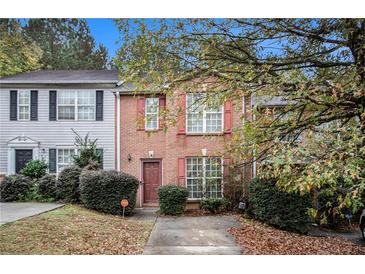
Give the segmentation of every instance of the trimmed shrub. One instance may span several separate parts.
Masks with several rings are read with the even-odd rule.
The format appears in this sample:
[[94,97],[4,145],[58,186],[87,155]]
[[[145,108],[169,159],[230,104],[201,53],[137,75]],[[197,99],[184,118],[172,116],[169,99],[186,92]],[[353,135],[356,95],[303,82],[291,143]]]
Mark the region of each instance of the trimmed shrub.
[[288,193],[281,190],[276,186],[275,180],[263,180],[256,177],[251,183],[249,187],[249,208],[248,213],[254,218],[279,228],[304,233],[308,231],[310,218],[309,220],[308,210],[311,206],[311,202],[310,195],[306,195],[302,196],[296,193]]
[[160,211],[162,214],[173,215],[179,215],[183,213],[185,209],[186,204],[188,195],[188,190],[184,187],[179,186],[172,184],[168,184],[170,185],[161,186],[158,190],[158,197],[159,201]]
[[84,170],[80,177],[80,194],[82,203],[88,208],[96,210],[101,212],[118,215],[122,215],[123,210],[120,204],[121,199],[128,199],[129,204],[125,209],[125,215],[131,215],[133,214],[136,202],[136,195],[139,184],[139,180],[133,176],[121,172],[113,171],[103,171],[105,170],[92,171]]
[[48,168],[46,163],[40,160],[32,160],[28,162],[27,162],[20,172],[22,175],[30,177],[32,179],[38,179],[45,175],[46,175],[47,169]]
[[56,186],[57,182],[56,177],[55,175],[48,174],[39,179],[38,184],[38,191],[41,196],[47,199],[52,199],[56,200],[57,198],[57,193]]
[[56,188],[57,197],[60,199],[70,203],[76,203],[80,202],[80,195],[79,188],[80,176],[82,169],[76,166],[72,166],[66,168],[61,171],[58,177]]
[[229,202],[227,199],[223,198],[205,198],[201,200],[200,204],[200,208],[204,210],[208,211],[212,213],[215,213],[226,210],[229,204]]
[[30,189],[32,184],[32,182],[30,178],[22,175],[12,175],[10,176],[6,176],[3,182],[0,183],[0,200],[6,202],[16,201],[21,200],[25,197],[27,193]]

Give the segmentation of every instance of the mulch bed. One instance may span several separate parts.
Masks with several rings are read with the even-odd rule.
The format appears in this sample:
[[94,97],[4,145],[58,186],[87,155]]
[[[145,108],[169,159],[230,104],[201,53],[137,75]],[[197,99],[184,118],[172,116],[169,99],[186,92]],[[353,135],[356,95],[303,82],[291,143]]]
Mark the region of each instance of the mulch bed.
[[235,238],[237,244],[243,248],[243,254],[254,255],[365,255],[365,247],[357,245],[354,243],[342,237],[317,237],[298,234],[293,232],[289,232],[275,228],[254,220],[238,217],[239,221],[243,224],[241,228],[230,228],[229,231]]

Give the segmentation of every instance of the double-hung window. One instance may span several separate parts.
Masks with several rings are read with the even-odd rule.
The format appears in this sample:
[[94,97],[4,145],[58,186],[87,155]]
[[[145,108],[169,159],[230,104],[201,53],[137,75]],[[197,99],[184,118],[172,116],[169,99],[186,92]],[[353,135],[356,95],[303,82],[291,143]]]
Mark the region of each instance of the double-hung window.
[[145,130],[157,130],[159,126],[159,98],[146,98],[145,101]]
[[186,107],[187,133],[221,133],[223,130],[223,106],[211,106],[206,103],[206,93],[187,93]]
[[75,154],[75,149],[73,148],[64,148],[60,149],[57,149],[57,171],[58,173],[62,171],[63,169],[72,165],[73,163],[73,157]]
[[95,120],[95,91],[59,91],[58,94],[57,107],[58,105],[58,120]]
[[222,158],[218,157],[188,157],[186,160],[186,173],[187,186],[189,193],[189,199],[199,199],[204,197],[209,198],[218,198],[222,197],[223,193],[223,171]]
[[19,91],[18,98],[18,120],[29,120],[30,118],[30,91],[28,90],[22,90],[24,91]]

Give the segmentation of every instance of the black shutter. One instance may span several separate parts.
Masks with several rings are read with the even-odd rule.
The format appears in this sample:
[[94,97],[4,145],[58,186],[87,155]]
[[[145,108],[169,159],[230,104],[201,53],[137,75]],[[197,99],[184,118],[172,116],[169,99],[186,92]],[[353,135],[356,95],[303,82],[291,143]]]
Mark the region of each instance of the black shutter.
[[38,91],[36,90],[31,90],[31,105],[30,116],[30,120],[34,121],[38,120]]
[[57,91],[55,90],[50,90],[49,93],[49,120],[52,121],[56,121],[57,119]]
[[10,90],[10,120],[17,120],[17,90]]
[[49,172],[52,173],[56,173],[57,171],[56,164],[57,166],[56,157],[56,149],[49,149]]
[[96,121],[102,121],[103,119],[103,90],[97,90],[96,93]]
[[100,166],[103,170],[103,149],[102,148],[98,148],[97,151],[101,156]]

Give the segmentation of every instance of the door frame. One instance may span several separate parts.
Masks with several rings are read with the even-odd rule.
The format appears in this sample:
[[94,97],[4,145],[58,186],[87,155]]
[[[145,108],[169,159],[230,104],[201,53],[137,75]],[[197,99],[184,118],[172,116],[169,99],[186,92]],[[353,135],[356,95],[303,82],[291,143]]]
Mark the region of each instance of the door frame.
[[160,166],[159,170],[160,180],[160,185],[161,187],[164,183],[163,182],[163,162],[162,158],[142,158],[140,159],[141,165],[141,182],[143,182],[141,185],[140,200],[140,204],[142,208],[144,203],[145,205],[144,198],[144,181],[143,183],[144,175],[144,163],[158,162]]

